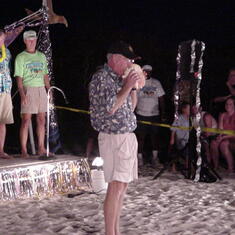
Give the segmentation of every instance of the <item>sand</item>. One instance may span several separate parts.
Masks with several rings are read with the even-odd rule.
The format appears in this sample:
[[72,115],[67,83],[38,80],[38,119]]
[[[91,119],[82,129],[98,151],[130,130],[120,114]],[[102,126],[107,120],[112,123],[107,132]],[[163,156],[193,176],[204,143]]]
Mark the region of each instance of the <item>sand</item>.
[[[225,176],[222,181],[211,183],[196,183],[191,180],[184,179],[182,175],[178,173],[165,172],[162,176],[155,180],[152,180],[153,176],[157,171],[149,167],[141,167],[139,180],[130,184],[124,203],[121,219],[121,230],[123,235],[136,235],[140,234],[151,235],[169,235],[178,234],[182,235],[209,234],[217,235],[226,234],[235,234],[235,192],[234,177],[229,177]],[[15,234],[19,235],[24,234],[62,234],[71,235],[104,234],[104,221],[102,207],[105,194],[84,193],[79,195],[73,194],[71,198],[67,195],[57,195],[50,198],[0,202],[0,209],[1,213],[0,222],[0,234]]]

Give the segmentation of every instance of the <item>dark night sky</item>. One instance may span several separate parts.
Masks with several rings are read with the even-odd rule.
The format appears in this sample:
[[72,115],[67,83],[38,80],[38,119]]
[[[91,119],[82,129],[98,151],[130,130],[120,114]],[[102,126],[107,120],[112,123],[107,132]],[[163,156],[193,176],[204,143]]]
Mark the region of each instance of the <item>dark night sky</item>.
[[[65,16],[68,20],[70,28],[66,29],[60,25],[52,26],[52,34],[56,35],[56,40],[59,44],[72,37],[76,38],[77,45],[79,41],[88,40],[91,44],[100,38],[100,45],[105,44],[111,39],[122,36],[126,37],[131,42],[139,46],[135,49],[142,52],[144,45],[138,45],[138,40],[153,37],[155,40],[156,46],[161,47],[177,46],[180,41],[194,38],[204,41],[207,45],[212,47],[227,46],[233,47],[234,39],[235,23],[234,5],[233,1],[220,1],[220,3],[215,3],[215,1],[202,0],[181,0],[177,1],[167,0],[160,0],[150,1],[146,0],[124,1],[99,1],[95,0],[91,1],[75,1],[53,0],[55,12]],[[1,25],[9,24],[25,16],[24,8],[36,10],[41,6],[41,0],[1,0],[2,5],[1,9],[5,9],[1,13]]]
[[[62,39],[72,35],[77,37],[77,43],[83,36],[92,41],[93,37],[104,35],[109,36],[106,40],[116,36],[121,33],[130,34],[130,41],[135,42],[135,35],[137,34],[143,37],[155,37],[157,41],[161,46],[176,45],[181,41],[196,38],[210,44],[216,45],[220,44],[232,46],[235,38],[234,33],[235,26],[234,24],[235,18],[233,1],[220,1],[220,3],[215,3],[215,1],[202,0],[181,0],[177,1],[167,0],[160,0],[150,1],[146,0],[124,1],[99,1],[95,0],[91,1],[75,1],[53,0],[55,12],[65,16],[69,22],[69,29],[63,29],[58,25],[53,28],[54,33],[62,33]],[[25,16],[24,8],[36,10],[41,6],[41,0],[1,0],[2,9],[1,16],[1,25],[9,24]]]

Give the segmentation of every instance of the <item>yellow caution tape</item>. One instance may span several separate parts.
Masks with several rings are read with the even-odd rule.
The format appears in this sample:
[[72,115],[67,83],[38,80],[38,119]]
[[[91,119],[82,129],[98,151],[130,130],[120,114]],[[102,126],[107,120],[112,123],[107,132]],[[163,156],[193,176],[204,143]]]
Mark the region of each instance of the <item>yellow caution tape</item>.
[[78,109],[65,107],[61,106],[54,106],[59,109],[69,110],[67,111],[77,112],[81,113],[90,114],[90,112],[85,110]]
[[173,128],[185,130],[190,130],[193,128],[191,127],[178,126],[174,126],[167,124],[161,123],[157,123],[146,121],[138,121],[138,122],[143,124],[155,126],[159,126],[169,128]]
[[[175,126],[170,125],[162,123],[157,123],[145,121],[137,121],[140,123],[147,125],[158,126],[168,128],[173,128],[185,130],[190,130],[194,127]],[[235,135],[235,131],[233,130],[226,130],[215,128],[209,128],[201,127],[201,130],[205,132],[216,133],[216,134],[220,134],[233,135],[231,136]],[[56,108],[61,109],[67,110],[69,111],[81,113],[90,114],[90,112],[85,110],[78,109],[66,107],[60,106],[55,106]]]
[[215,133],[219,134],[232,135],[232,136],[235,135],[235,131],[233,130],[226,130],[215,128],[203,128],[205,127],[201,128],[204,132],[208,132]]

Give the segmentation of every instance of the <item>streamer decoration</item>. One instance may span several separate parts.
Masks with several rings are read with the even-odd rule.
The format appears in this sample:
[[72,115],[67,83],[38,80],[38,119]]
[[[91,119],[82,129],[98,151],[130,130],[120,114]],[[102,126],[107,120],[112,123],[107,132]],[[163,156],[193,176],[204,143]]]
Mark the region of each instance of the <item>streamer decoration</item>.
[[91,175],[89,166],[87,160],[84,158],[80,158],[76,157],[76,158],[65,160],[65,158],[62,160],[52,161],[46,162],[42,164],[42,162],[36,162],[33,164],[24,165],[20,165],[16,167],[7,167],[5,166],[0,168],[0,200],[11,200],[31,198],[42,198],[52,196],[59,193],[63,194],[79,190],[92,191],[91,183]]

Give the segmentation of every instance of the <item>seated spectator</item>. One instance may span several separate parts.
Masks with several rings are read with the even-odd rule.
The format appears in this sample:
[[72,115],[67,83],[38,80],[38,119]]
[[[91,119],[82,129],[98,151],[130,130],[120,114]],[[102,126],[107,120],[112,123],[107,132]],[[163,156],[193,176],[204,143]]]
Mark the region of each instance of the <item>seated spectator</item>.
[[[220,134],[216,139],[211,142],[211,147],[213,160],[215,165],[215,168],[218,168],[219,158],[220,151],[222,155],[225,159],[227,163],[228,167],[228,172],[233,174],[234,170],[234,163],[233,154],[235,150],[235,136],[229,135]],[[235,130],[235,99],[233,98],[228,98],[225,103],[225,112],[221,113],[219,117],[219,120],[218,125],[219,129],[228,130]]]
[[[199,110],[196,105],[193,105],[191,109],[192,117],[192,124],[193,126],[197,126],[197,122],[202,129],[203,128],[217,128],[217,122],[213,116],[209,113],[205,111],[204,110],[203,112],[201,107],[199,107]],[[202,132],[201,135],[201,139],[202,147],[205,152],[205,153],[208,163],[213,163],[212,160],[211,145],[210,147],[211,141],[217,137],[217,135],[216,133],[208,132]],[[200,117],[199,124],[197,120],[197,114],[200,114]]]
[[[189,133],[189,123],[190,111],[190,107],[189,103],[185,102],[183,102],[180,106],[179,113],[180,113],[178,117],[176,118],[175,119],[172,125],[172,126],[179,127],[185,127],[186,129],[172,127],[171,129],[170,146],[170,150],[175,148],[178,150],[182,151],[182,152],[185,156],[186,157],[188,150]],[[175,171],[175,164],[173,164],[173,166],[172,170]],[[187,157],[186,159],[186,166],[187,164]]]

